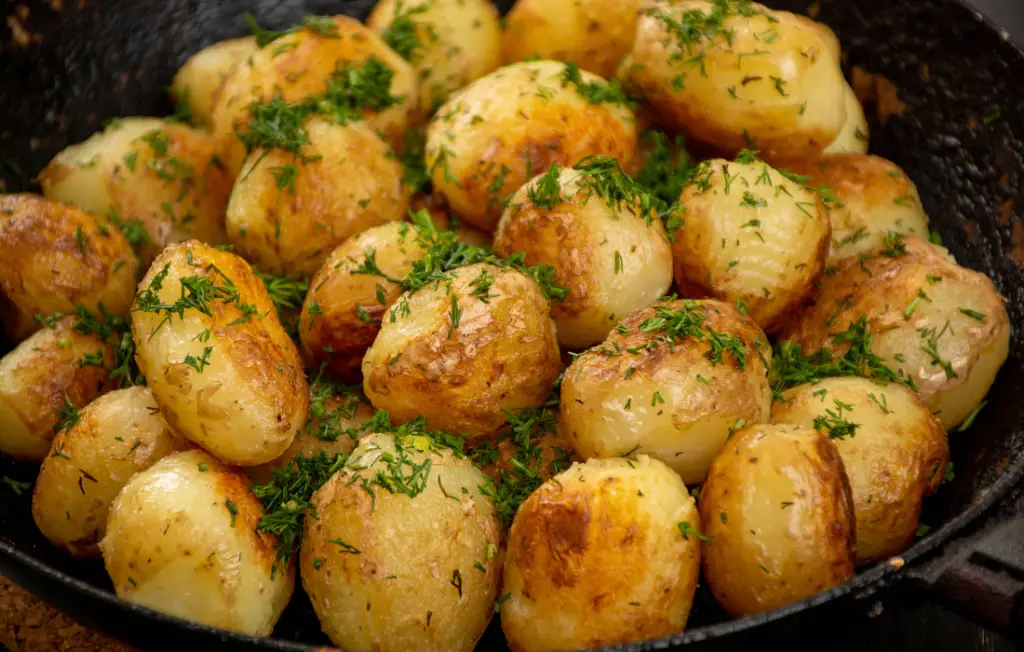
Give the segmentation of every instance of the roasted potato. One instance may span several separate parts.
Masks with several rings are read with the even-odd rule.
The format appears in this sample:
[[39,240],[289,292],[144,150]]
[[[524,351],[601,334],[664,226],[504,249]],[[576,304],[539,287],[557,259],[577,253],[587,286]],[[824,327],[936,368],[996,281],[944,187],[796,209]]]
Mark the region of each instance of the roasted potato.
[[660,637],[683,631],[697,585],[701,551],[700,518],[693,500],[680,478],[661,462],[641,454],[635,461],[620,459],[593,459],[574,466],[545,483],[522,504],[510,531],[502,590],[508,594],[501,608],[501,625],[511,648],[518,652],[596,648]]
[[814,428],[832,437],[841,456],[851,484],[856,523],[856,560],[862,565],[901,552],[913,538],[917,530],[923,496],[938,490],[944,476],[949,456],[947,436],[940,423],[909,389],[899,384],[881,384],[859,377],[827,378],[818,383],[798,386],[783,393],[783,398],[772,404],[772,423]]
[[682,296],[695,297],[711,296],[741,306],[767,333],[777,332],[791,313],[812,295],[826,264],[831,230],[827,210],[818,193],[794,181],[762,162],[730,162],[719,159],[699,168],[696,178],[682,193],[685,226],[675,233],[672,245],[677,285]]
[[294,564],[276,564],[275,538],[269,534],[255,532],[264,510],[244,477],[201,450],[173,453],[131,478],[111,506],[105,534],[99,545],[118,598],[201,624],[256,636],[269,635],[292,595],[294,584]]
[[207,133],[184,125],[168,123],[156,118],[135,117],[118,120],[85,141],[62,150],[40,174],[40,183],[47,198],[72,204],[108,221],[112,230],[122,229],[139,254],[143,270],[167,244],[195,238],[213,246],[227,243],[223,223],[233,180],[217,157],[214,139]]
[[177,71],[172,81],[171,89],[175,99],[197,123],[208,129],[212,127],[212,119],[213,107],[228,78],[253,55],[260,50],[253,35],[216,42],[192,55]]
[[105,533],[107,518],[111,503],[132,476],[172,453],[187,449],[186,441],[173,434],[147,387],[131,387],[100,396],[81,410],[78,420],[57,435],[53,442],[51,454],[44,459],[33,493],[32,512],[35,523],[50,542],[77,557],[100,557],[98,543]]
[[101,304],[108,314],[127,315],[134,295],[138,263],[126,239],[117,229],[105,226],[79,208],[28,194],[0,195],[0,306],[7,335],[13,341],[21,341],[40,327],[35,315],[50,315],[57,312],[73,313],[78,305],[95,312]]
[[707,535],[714,543],[704,548],[703,567],[705,580],[720,605],[733,617],[764,612],[813,595],[852,578],[854,571],[854,511],[850,485],[837,448],[828,437],[811,428],[789,425],[753,425],[736,432],[711,466],[708,478],[701,491],[699,508]]
[[[300,556],[301,578],[325,632],[337,646],[353,652],[420,650],[442,652],[470,652],[490,621],[498,588],[502,558],[499,548],[501,533],[492,502],[479,491],[486,477],[467,460],[445,450],[433,450],[428,438],[373,434],[361,440],[345,467],[316,492],[311,501],[318,518],[306,518]],[[387,479],[414,474],[402,491]]]
[[836,139],[824,149],[824,153],[853,153],[866,154],[869,146],[869,129],[862,105],[850,85],[846,84],[845,94],[846,120],[842,129]]
[[132,332],[137,349],[136,358],[167,420],[175,431],[230,464],[250,466],[269,462],[284,453],[307,418],[309,403],[308,389],[297,349],[281,325],[265,287],[246,262],[234,254],[192,241],[169,246],[156,260],[140,284],[132,314]]
[[454,95],[437,112],[427,128],[426,161],[435,188],[462,219],[490,233],[498,224],[504,198],[552,163],[571,166],[587,155],[607,155],[618,159],[627,172],[632,172],[638,157],[635,119],[623,93],[613,94],[601,78],[554,61],[535,61],[504,67],[480,79]]
[[[555,282],[569,290],[566,299],[551,307],[560,346],[572,349],[586,348],[603,340],[619,318],[651,304],[668,290],[672,281],[672,250],[661,220],[614,161],[599,160],[580,169],[551,167],[548,172],[533,179],[512,196],[499,224],[495,237],[495,252],[504,257],[522,251],[527,265],[547,264],[555,268]],[[625,200],[605,189],[610,180],[634,191]]]
[[561,423],[565,435],[583,458],[608,458],[635,453],[649,455],[666,463],[688,483],[702,482],[713,459],[736,427],[768,420],[772,395],[767,375],[772,353],[765,336],[753,321],[730,306],[716,301],[666,300],[627,316],[602,345],[579,355],[565,373],[561,394]]
[[835,357],[846,355],[854,340],[882,358],[882,364],[912,383],[923,401],[948,430],[964,421],[979,406],[1008,354],[1010,326],[1004,303],[988,276],[957,266],[942,249],[916,238],[902,238],[896,235],[888,237],[886,247],[840,261],[833,275],[824,278],[815,304],[807,307],[781,336],[798,344],[807,355],[825,348]]

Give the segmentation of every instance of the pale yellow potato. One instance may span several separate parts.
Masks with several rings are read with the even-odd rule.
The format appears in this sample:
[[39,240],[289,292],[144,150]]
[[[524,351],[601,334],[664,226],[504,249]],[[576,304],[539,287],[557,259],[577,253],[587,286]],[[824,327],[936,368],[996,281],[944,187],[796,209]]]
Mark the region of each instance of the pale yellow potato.
[[105,532],[108,513],[112,502],[131,477],[172,453],[186,449],[187,443],[173,433],[160,411],[149,388],[131,387],[100,396],[82,409],[77,423],[59,433],[53,441],[53,449],[43,462],[35,486],[32,503],[32,512],[35,523],[50,542],[77,557],[88,558],[101,556],[97,544]]
[[[366,22],[367,26],[379,33],[385,42],[394,47],[398,53],[411,62],[419,80],[420,109],[427,115],[445,101],[452,92],[491,72],[500,65],[502,36],[497,9],[489,0],[381,0],[374,7]],[[417,43],[407,50],[400,45],[409,38],[401,36],[411,31]]]
[[869,128],[862,105],[850,85],[846,83],[845,96],[846,120],[842,129],[836,139],[823,150],[825,154],[836,153],[853,153],[866,154],[869,146]]
[[[583,458],[610,458],[633,453],[649,455],[666,463],[687,483],[700,483],[732,430],[745,424],[768,421],[772,394],[767,375],[772,354],[766,337],[757,324],[728,305],[715,301],[676,300],[660,302],[627,316],[603,344],[577,357],[565,374],[561,391],[561,426],[566,437]],[[695,322],[694,333],[680,336],[660,325],[660,320],[671,323]],[[708,339],[712,331],[735,343],[733,350],[713,351]]]
[[944,250],[916,238],[894,239],[890,248],[874,250],[862,257],[851,257],[840,261],[833,275],[824,277],[815,304],[807,307],[781,336],[795,341],[808,354],[827,347],[836,357],[846,354],[849,343],[835,340],[834,334],[847,331],[865,317],[864,330],[872,337],[871,350],[902,376],[912,380],[920,398],[948,430],[964,421],[979,406],[1008,355],[1010,323],[1003,301],[988,276],[956,265]]
[[734,434],[715,461],[701,490],[699,507],[707,534],[714,543],[704,548],[703,567],[705,580],[720,605],[734,617],[764,612],[816,594],[853,577],[855,560],[854,511],[850,485],[835,443],[812,428],[789,425],[751,425]]
[[[476,81],[454,95],[435,114],[427,129],[426,161],[434,186],[460,218],[490,233],[497,226],[505,198],[551,164],[572,165],[587,155],[606,155],[618,159],[627,172],[633,172],[638,159],[635,116],[627,105],[614,102],[590,103],[574,84],[565,82],[566,64],[552,61],[534,61],[504,67]],[[580,74],[584,84],[605,85],[605,80],[583,70]]]
[[560,356],[548,301],[532,279],[513,269],[480,263],[451,271],[450,281],[427,285],[415,292],[403,294],[383,318],[382,329],[363,359],[364,392],[376,408],[389,411],[398,424],[424,415],[430,428],[473,436],[492,434],[507,420],[503,411],[543,405],[561,369]]
[[[689,136],[731,155],[754,142],[767,161],[815,156],[836,139],[846,122],[845,83],[835,51],[837,46],[834,36],[803,16],[772,10],[756,3],[745,4],[750,14],[743,16],[734,2],[724,14],[707,0],[652,0],[639,18],[628,70],[629,84],[643,92],[663,127],[674,131],[685,130]],[[668,26],[682,23],[690,26],[686,41]]]
[[0,310],[8,338],[15,342],[21,341],[39,328],[35,315],[47,316],[57,312],[74,313],[78,304],[95,312],[101,304],[108,314],[127,316],[134,295],[138,263],[127,241],[115,228],[100,223],[92,216],[73,206],[29,194],[0,195]]
[[589,649],[673,635],[684,629],[697,585],[701,552],[701,519],[692,498],[680,478],[661,462],[641,454],[637,459],[593,459],[577,465],[546,482],[522,504],[510,530],[502,591],[510,596],[501,604],[501,626],[513,651],[520,652]]
[[[72,329],[78,318],[66,315],[53,328],[43,327],[0,359],[0,451],[15,460],[41,462],[50,451],[56,428],[68,403],[75,408],[82,408],[95,398],[112,389],[107,369],[112,366],[114,355],[111,346],[94,334],[84,335]],[[102,356],[103,367],[83,363],[85,356],[94,356],[98,353]]]
[[[492,618],[502,565],[501,532],[492,501],[479,491],[487,478],[466,459],[454,456],[450,451],[431,449],[428,438],[373,434],[361,440],[347,464],[313,495],[312,502],[318,518],[306,518],[300,556],[301,579],[325,632],[338,647],[355,652],[393,652],[419,650],[438,652],[470,652]],[[392,475],[390,459],[399,460],[407,476],[414,466],[430,463],[427,473],[414,496],[391,492],[373,481],[376,474]]]
[[[228,236],[239,252],[264,272],[313,275],[332,250],[352,235],[381,224],[403,219],[408,211],[408,192],[402,181],[404,171],[386,143],[364,123],[337,125],[326,119],[313,119],[304,124],[309,141],[302,151],[301,156],[318,158],[304,163],[302,158],[281,150],[256,150],[249,155],[233,189],[225,220]],[[294,174],[290,183],[281,183],[281,174]]]
[[345,16],[333,16],[333,27],[318,31],[305,28],[272,41],[249,58],[248,62],[229,77],[213,103],[212,128],[222,160],[231,174],[239,174],[246,156],[245,148],[235,130],[248,131],[247,124],[251,117],[250,108],[252,104],[278,98],[289,103],[305,101],[310,95],[324,95],[335,71],[348,65],[358,71],[373,57],[393,72],[389,93],[397,102],[375,113],[364,109],[363,118],[370,130],[381,131],[396,147],[403,142],[405,132],[418,118],[418,79],[412,66],[385,44],[376,33],[352,18]]
[[943,479],[949,458],[947,436],[941,424],[910,390],[900,384],[881,384],[859,377],[828,378],[814,384],[795,387],[783,393],[783,398],[773,404],[771,422],[818,429],[824,434],[830,434],[829,424],[844,421],[856,426],[852,436],[833,437],[850,481],[856,522],[856,559],[859,564],[867,564],[899,553],[912,541],[918,528],[922,498],[937,490]]
[[99,544],[107,571],[119,598],[204,625],[260,637],[269,635],[292,595],[294,584],[294,563],[276,565],[275,537],[254,531],[264,513],[260,501],[253,495],[246,478],[199,449],[172,454],[132,477],[111,506],[105,535]]
[[717,159],[699,170],[696,180],[686,187],[681,198],[686,211],[681,215],[686,225],[674,234],[673,247],[676,283],[682,296],[698,297],[709,296],[742,306],[766,332],[776,333],[793,312],[812,296],[827,259],[831,229],[827,210],[818,193],[792,181],[764,162],[739,163]]
[[194,238],[214,246],[227,243],[223,222],[233,179],[217,156],[214,138],[205,132],[182,124],[170,124],[156,118],[135,117],[118,120],[81,143],[67,147],[58,154],[39,175],[44,195],[48,198],[73,204],[108,222],[107,227],[115,231],[119,225],[127,225],[144,269],[167,244]]
[[[231,465],[250,466],[268,462],[283,454],[306,419],[309,407],[308,389],[298,351],[281,324],[264,285],[243,258],[191,241],[169,246],[156,260],[141,282],[131,318],[137,360],[168,422],[176,432]],[[169,305],[190,294],[189,284],[203,283],[209,315],[194,307],[186,307],[181,315],[147,309],[149,303]]]
[[211,128],[213,108],[215,101],[229,77],[253,55],[260,50],[253,35],[216,42],[192,55],[177,71],[172,81],[171,88],[177,101],[187,103],[193,117],[202,127]]

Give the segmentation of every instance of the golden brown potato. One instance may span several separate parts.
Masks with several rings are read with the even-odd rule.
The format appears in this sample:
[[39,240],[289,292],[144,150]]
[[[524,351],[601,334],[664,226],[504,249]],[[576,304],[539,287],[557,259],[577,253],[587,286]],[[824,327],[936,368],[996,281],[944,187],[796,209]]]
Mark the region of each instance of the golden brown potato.
[[853,153],[866,154],[869,146],[869,129],[862,105],[850,85],[847,83],[845,91],[846,120],[842,129],[836,139],[824,149],[824,153]]
[[573,165],[588,154],[605,155],[618,159],[627,172],[632,172],[638,157],[635,119],[622,93],[610,93],[604,80],[587,72],[573,71],[564,64],[552,61],[535,61],[504,67],[482,78],[452,96],[431,121],[427,129],[426,160],[435,188],[462,219],[488,232],[494,231],[501,213],[503,200],[537,173],[546,170],[552,164]]
[[132,314],[132,332],[137,349],[136,358],[168,422],[176,432],[229,463],[244,466],[266,463],[282,455],[307,417],[309,405],[308,389],[298,351],[282,326],[265,287],[246,262],[234,254],[192,241],[169,246],[156,260],[140,284]]
[[[501,257],[524,252],[526,265],[548,264],[555,269],[555,282],[569,290],[566,299],[551,307],[560,346],[572,349],[586,348],[603,340],[619,319],[638,309],[646,307],[667,291],[672,281],[672,252],[668,237],[656,211],[649,207],[649,197],[643,197],[614,161],[598,160],[582,169],[551,167],[548,172],[533,179],[514,194],[504,212],[495,235],[495,250]],[[624,200],[601,190],[609,180],[633,189],[633,197]]]
[[701,551],[700,518],[693,500],[680,478],[661,462],[641,454],[635,461],[620,459],[594,459],[575,465],[538,488],[521,506],[510,531],[502,590],[509,594],[501,607],[502,627],[511,648],[517,652],[595,648],[661,637],[683,631],[697,584]]
[[763,612],[813,595],[852,578],[854,570],[854,512],[850,486],[838,450],[828,437],[811,428],[788,425],[751,425],[734,434],[713,464],[701,491],[699,508],[704,521],[705,533],[714,543],[704,548],[703,565],[705,581],[721,606],[734,617]]
[[111,505],[105,536],[99,544],[106,568],[119,598],[194,622],[254,636],[268,636],[291,597],[294,585],[294,564],[276,565],[275,537],[254,531],[264,511],[244,477],[201,450],[174,453],[132,477]]
[[113,228],[102,225],[92,216],[75,207],[28,194],[0,195],[0,299],[7,336],[14,341],[20,341],[39,328],[35,315],[50,315],[57,312],[73,313],[77,304],[95,312],[101,304],[109,315],[127,315],[135,292],[135,280],[138,263],[123,235]]
[[807,307],[781,336],[795,341],[807,355],[826,347],[835,357],[847,354],[852,339],[870,346],[871,351],[882,358],[884,364],[913,383],[921,399],[948,430],[964,421],[979,406],[1008,354],[1010,326],[1004,303],[988,276],[957,266],[944,251],[918,238],[887,237],[887,247],[840,261],[834,274],[824,278],[815,304]]
[[674,131],[685,130],[689,136],[732,154],[754,142],[767,161],[815,156],[836,139],[846,122],[845,81],[834,51],[836,40],[809,19],[782,11],[775,11],[756,3],[714,3],[703,0],[652,0],[640,15],[628,73],[630,85],[642,90],[662,126]]
[[197,123],[207,128],[212,128],[212,115],[215,102],[227,80],[248,59],[260,50],[253,35],[216,42],[193,55],[177,70],[170,87],[178,103],[183,103],[191,110],[191,114]]
[[144,269],[153,259],[168,244],[194,238],[214,246],[227,243],[223,222],[232,180],[217,156],[214,139],[207,133],[184,125],[167,123],[160,119],[137,117],[118,120],[82,143],[63,149],[40,174],[40,183],[47,198],[70,203],[110,222],[114,230],[121,228],[138,251]]
[[944,476],[949,456],[947,436],[940,423],[909,389],[899,384],[880,385],[863,377],[828,378],[818,383],[798,386],[785,392],[772,408],[772,423],[814,428],[834,439],[851,484],[856,523],[856,559],[862,565],[899,553],[913,539],[918,527],[922,497],[937,490]]
[[[325,632],[338,647],[355,652],[418,650],[433,652],[470,652],[490,621],[499,583],[502,558],[499,547],[501,533],[492,502],[479,491],[486,477],[466,459],[454,456],[451,451],[433,449],[429,438],[374,434],[362,439],[346,466],[315,493],[311,501],[318,518],[306,518],[300,556],[301,578]],[[406,477],[415,474],[404,492],[386,490],[387,479],[398,474],[397,466]]]
[[767,375],[772,353],[765,336],[752,320],[725,304],[715,301],[665,300],[629,315],[602,345],[579,355],[566,372],[561,391],[561,422],[566,436],[583,458],[609,458],[633,453],[646,454],[665,462],[688,483],[702,482],[713,459],[734,429],[746,424],[767,421],[772,397]]
[[559,350],[547,300],[534,280],[513,269],[480,263],[450,271],[449,281],[427,285],[415,292],[403,294],[385,316],[380,332],[363,360],[364,392],[376,408],[387,410],[399,424],[423,414],[431,428],[474,436],[491,434],[507,420],[503,411],[542,405],[561,369]]
[[51,454],[44,460],[35,485],[32,504],[32,512],[35,523],[50,542],[77,557],[98,557],[100,553],[97,543],[104,536],[108,513],[112,502],[131,477],[168,455],[187,448],[186,442],[174,434],[163,417],[149,389],[144,387],[132,387],[100,396],[81,410],[78,421],[58,434],[53,442]]

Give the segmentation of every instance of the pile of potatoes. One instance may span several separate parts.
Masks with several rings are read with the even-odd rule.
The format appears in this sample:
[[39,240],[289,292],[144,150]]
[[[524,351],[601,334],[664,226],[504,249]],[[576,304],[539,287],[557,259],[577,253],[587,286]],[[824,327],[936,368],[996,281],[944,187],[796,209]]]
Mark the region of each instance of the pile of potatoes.
[[[12,459],[41,465],[32,500],[34,521],[53,544],[80,558],[102,558],[118,597],[200,623],[257,636],[269,636],[300,579],[330,640],[347,650],[472,650],[496,612],[513,650],[581,649],[652,639],[684,631],[700,576],[723,608],[735,617],[771,610],[847,581],[858,567],[896,555],[915,538],[923,497],[936,491],[949,470],[947,431],[972,422],[1008,353],[1010,321],[993,283],[929,241],[928,219],[914,184],[897,165],[867,153],[867,121],[841,70],[838,39],[822,23],[750,2],[687,0],[519,0],[502,25],[488,0],[381,0],[365,24],[347,17],[309,17],[295,29],[220,42],[192,56],[174,77],[173,91],[193,124],[129,116],[61,152],[38,176],[43,195],[0,195],[0,316],[14,348],[0,360],[0,450]],[[321,452],[339,458],[310,495],[281,507],[306,516],[296,556],[282,558],[252,483],[275,482]],[[643,135],[653,127],[685,137],[712,157],[695,165],[668,207],[636,181],[652,160]],[[268,289],[269,277],[305,281],[289,313]],[[516,499],[502,493],[515,473],[535,483]],[[537,462],[522,472],[525,446]]]

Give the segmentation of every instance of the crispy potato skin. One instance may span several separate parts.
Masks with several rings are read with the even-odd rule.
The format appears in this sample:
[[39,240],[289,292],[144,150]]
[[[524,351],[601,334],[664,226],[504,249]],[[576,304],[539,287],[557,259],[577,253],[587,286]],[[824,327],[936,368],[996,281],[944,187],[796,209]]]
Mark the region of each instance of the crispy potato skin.
[[[548,302],[532,279],[515,270],[481,263],[457,269],[451,285],[426,286],[411,295],[403,295],[385,317],[379,334],[363,360],[364,392],[376,408],[390,411],[397,423],[424,415],[431,429],[442,429],[471,436],[492,434],[507,420],[503,411],[542,405],[561,369],[560,356]],[[471,293],[480,288],[472,284],[485,270],[494,280],[487,303]],[[453,324],[452,312],[453,299],[461,313],[457,327]],[[407,301],[408,315],[400,306]]]
[[[112,215],[123,222],[140,221],[147,238],[136,246],[144,269],[167,244],[195,238],[214,246],[227,243],[223,220],[233,180],[216,155],[215,140],[207,133],[181,124],[170,124],[158,118],[133,117],[120,120],[81,143],[64,148],[40,174],[40,183],[47,198],[71,203],[110,223]],[[113,231],[118,230],[115,224],[104,224]]]
[[854,576],[854,511],[850,486],[840,454],[831,440],[814,429],[788,425],[753,425],[735,433],[714,462],[701,492],[699,508],[704,520],[704,534],[713,538],[713,545],[705,547],[703,559],[704,578],[720,605],[733,617],[763,612],[821,592]]
[[[479,228],[492,233],[499,221],[503,199],[553,162],[570,167],[589,153],[616,157],[627,171],[632,171],[638,159],[635,118],[628,107],[610,103],[590,104],[571,84],[563,86],[564,64],[552,61],[535,61],[504,67],[478,80],[452,96],[435,114],[427,129],[426,158],[435,190],[441,194],[460,217]],[[588,83],[601,82],[600,77],[582,71],[582,79]]]
[[815,417],[829,417],[825,410],[837,411],[835,400],[853,408],[844,408],[844,418],[858,425],[854,436],[833,440],[841,456],[851,484],[856,523],[856,556],[858,564],[866,564],[899,553],[914,537],[918,526],[922,497],[936,491],[941,483],[949,457],[948,439],[941,424],[910,390],[899,384],[881,386],[862,377],[826,379],[817,384],[799,386],[784,392],[784,400],[775,401],[772,410],[772,423],[814,428]]
[[[95,398],[112,389],[107,368],[112,367],[114,355],[110,346],[95,335],[84,335],[72,330],[77,318],[68,316],[58,321],[55,328],[42,328],[0,359],[0,451],[14,459],[24,461],[42,461],[50,450],[56,424],[65,405],[65,398],[77,408],[82,408]],[[85,355],[101,353],[105,368],[80,364]]]
[[[212,298],[207,302],[212,316],[190,307],[181,319],[175,314],[161,326],[167,314],[136,310],[132,312],[132,330],[137,349],[136,358],[168,422],[176,432],[229,463],[248,466],[269,462],[284,452],[307,417],[309,406],[308,389],[297,349],[281,325],[263,283],[242,258],[193,241],[169,246],[156,260],[140,284],[140,292],[151,288],[155,277],[165,269],[169,270],[156,294],[162,304],[173,304],[185,292],[181,279],[206,276],[216,286],[225,287],[229,278],[240,294],[237,304]],[[185,362],[187,356],[202,360],[207,346],[211,349],[206,366],[201,372]],[[240,304],[254,305],[256,313],[247,319],[243,317]]]
[[711,300],[696,303],[693,310],[705,316],[704,327],[739,338],[746,356],[743,368],[727,353],[717,365],[708,359],[709,344],[692,336],[674,343],[672,347],[661,339],[664,331],[645,333],[639,327],[648,319],[658,317],[658,308],[682,309],[684,301],[667,302],[637,311],[622,321],[628,333],[613,330],[604,344],[578,356],[566,372],[561,391],[560,413],[563,432],[583,458],[611,458],[632,452],[649,455],[664,462],[689,483],[700,483],[736,422],[758,423],[768,419],[772,394],[766,374],[772,355],[764,335],[754,322],[726,304]]
[[201,450],[192,450],[172,454],[131,478],[111,506],[105,535],[100,544],[105,566],[119,598],[198,623],[255,636],[268,636],[292,595],[294,584],[294,563],[278,567],[272,577],[271,572],[276,559],[275,540],[271,534],[254,532],[264,510],[244,477]]
[[[769,333],[777,332],[791,313],[812,295],[826,264],[831,229],[826,207],[818,194],[791,181],[766,164],[759,162],[745,164],[718,159],[711,162],[702,180],[687,186],[680,199],[686,207],[685,226],[676,232],[673,244],[676,283],[682,296],[697,297],[709,296],[732,303],[742,300],[753,319]],[[785,188],[786,192],[777,195],[777,188]]]
[[101,556],[97,544],[105,532],[108,513],[112,502],[131,477],[169,454],[186,449],[187,443],[173,433],[160,412],[148,387],[133,387],[106,393],[84,407],[76,424],[58,434],[53,442],[53,448],[61,453],[48,455],[43,462],[33,493],[32,512],[35,523],[50,542],[77,557],[90,558]]
[[[666,19],[679,22],[685,13],[696,11],[708,15],[714,5],[704,0],[655,0],[640,14],[628,72],[630,85],[640,88],[653,108],[658,122],[673,131],[685,130],[694,139],[717,146],[727,154],[741,150],[751,138],[768,161],[817,155],[838,137],[846,120],[844,94],[846,85],[835,53],[835,36],[819,28],[813,21],[787,12],[770,10],[759,4],[749,3],[754,14],[746,18],[732,8],[722,21],[727,30],[710,37],[700,36],[684,47],[667,26]],[[762,36],[774,32],[770,41]]]
[[[873,336],[871,349],[891,367],[914,380],[920,398],[947,430],[959,424],[980,404],[1008,354],[1010,326],[1004,303],[988,276],[957,266],[944,250],[911,236],[902,241],[907,254],[891,257],[876,249],[863,258],[853,257],[840,261],[833,276],[823,278],[816,303],[802,311],[781,337],[796,341],[808,354],[827,347],[838,357],[845,354],[849,344],[833,345],[831,334],[845,331],[863,315],[867,320],[867,331]],[[939,361],[949,363],[951,375],[925,351],[934,337]],[[964,314],[961,309],[981,313],[983,321]],[[929,298],[920,298],[919,290]]]
[[[300,557],[302,581],[325,632],[338,647],[356,652],[412,650],[470,652],[492,616],[502,566],[501,533],[491,501],[479,492],[486,477],[467,460],[456,458],[450,453],[420,451],[414,442],[407,455],[413,464],[433,462],[423,491],[414,497],[374,487],[375,499],[352,477],[370,479],[375,470],[388,471],[380,455],[396,452],[393,435],[373,434],[361,440],[351,458],[369,470],[341,469],[311,499],[319,519],[306,519]],[[358,554],[346,550],[337,540],[355,548]]]
[[[403,169],[386,144],[365,124],[337,125],[323,119],[312,119],[306,125],[309,141],[303,156],[320,156],[318,160],[303,163],[284,150],[255,151],[249,156],[237,181],[227,208],[226,229],[231,240],[242,254],[264,271],[294,275],[315,273],[331,250],[351,236],[372,227],[405,218],[408,207],[408,192],[402,181]],[[293,186],[280,187],[275,172],[291,164],[297,170]]]
[[661,462],[641,454],[635,461],[620,459],[594,459],[575,465],[544,484],[521,505],[510,531],[502,591],[511,594],[501,608],[502,626],[511,648],[517,652],[594,648],[666,636],[684,630],[698,579],[701,543],[693,534],[684,539],[677,524],[685,521],[699,531],[701,524],[694,502],[680,478]]
[[824,154],[841,153],[853,153],[866,154],[869,146],[869,127],[861,104],[851,86],[847,83],[845,93],[846,120],[842,129],[836,139],[824,149]]
[[638,206],[610,206],[586,185],[581,186],[581,172],[568,168],[561,171],[559,179],[563,200],[551,210],[534,204],[527,198],[531,189],[535,189],[543,176],[536,177],[514,195],[502,218],[495,236],[495,251],[503,257],[523,251],[527,265],[547,264],[555,268],[555,282],[570,290],[566,300],[551,306],[560,345],[572,349],[582,349],[601,342],[620,317],[651,304],[668,290],[672,280],[672,250],[661,220],[652,212],[644,216]]
[[183,99],[191,109],[193,117],[208,129],[212,127],[212,119],[213,107],[227,80],[251,56],[257,53],[259,49],[254,36],[247,36],[217,42],[191,56],[176,73],[172,81],[171,88],[179,101]]
[[39,328],[34,315],[49,315],[57,312],[74,313],[76,303],[96,312],[101,303],[110,315],[127,315],[135,290],[135,276],[138,264],[127,241],[115,228],[103,227],[89,214],[73,206],[29,194],[0,195],[0,291],[6,305],[4,324],[8,337],[14,341],[21,341]]

